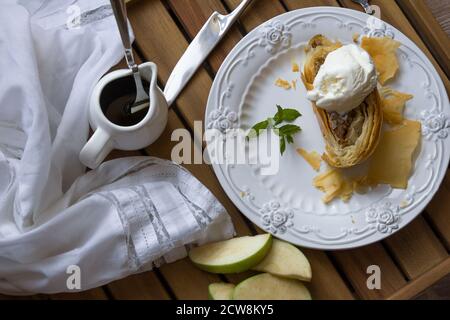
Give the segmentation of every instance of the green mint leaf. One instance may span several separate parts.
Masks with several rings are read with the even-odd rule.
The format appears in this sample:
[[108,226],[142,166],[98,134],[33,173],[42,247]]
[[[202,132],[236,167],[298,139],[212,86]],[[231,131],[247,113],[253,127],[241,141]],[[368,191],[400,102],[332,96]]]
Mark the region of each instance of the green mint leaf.
[[291,124],[287,124],[279,128],[280,134],[280,135],[285,136],[289,135],[291,136],[295,134],[300,131],[301,131],[301,128],[299,126]]
[[301,113],[295,109],[284,109],[279,105],[277,105],[277,112],[273,118],[275,122],[275,125],[281,123],[282,121],[291,122],[295,120],[300,116],[301,116]]
[[301,114],[301,113],[295,109],[283,109],[282,112],[282,120],[287,122],[291,122],[295,120],[302,115]]
[[290,144],[294,143],[293,135],[294,135],[302,129],[299,126],[291,124],[286,124],[282,126],[277,126],[284,122],[291,122],[295,120],[302,115],[301,113],[295,109],[283,109],[280,105],[276,105],[277,111],[273,118],[269,118],[254,125],[251,129],[247,135],[247,138],[255,137],[259,135],[261,131],[267,129],[272,128],[275,134],[279,136],[280,146],[280,152],[282,156],[286,149],[286,143]]
[[280,136],[280,152],[282,156],[285,151],[286,149],[286,143],[285,138],[284,136]]
[[290,135],[286,135],[286,139],[289,144],[292,144],[294,141],[292,136]]
[[282,122],[283,120],[283,109],[280,105],[276,105],[277,109],[277,112],[273,118],[274,122],[275,120],[275,125],[276,125]]
[[251,138],[254,137],[258,136],[262,130],[267,129],[267,128],[269,125],[269,121],[268,119],[258,123],[253,126],[247,135],[247,137]]

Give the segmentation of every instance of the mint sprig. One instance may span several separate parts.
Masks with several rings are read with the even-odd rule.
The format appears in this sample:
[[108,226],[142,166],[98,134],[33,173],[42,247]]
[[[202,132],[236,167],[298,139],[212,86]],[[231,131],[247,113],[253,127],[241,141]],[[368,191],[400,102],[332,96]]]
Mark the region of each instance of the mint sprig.
[[284,122],[292,122],[302,115],[295,109],[284,109],[279,105],[277,105],[277,111],[273,117],[270,117],[265,120],[258,123],[253,126],[247,135],[248,138],[252,138],[258,136],[262,131],[270,128],[275,130],[275,133],[279,136],[280,142],[280,153],[283,154],[286,148],[286,143],[291,144],[294,142],[293,136],[301,130],[299,126],[292,124],[280,125]]
[[275,125],[279,124],[283,121],[290,122],[295,121],[302,114],[295,109],[284,109],[279,105],[277,105],[277,113],[274,115],[273,120],[275,121]]

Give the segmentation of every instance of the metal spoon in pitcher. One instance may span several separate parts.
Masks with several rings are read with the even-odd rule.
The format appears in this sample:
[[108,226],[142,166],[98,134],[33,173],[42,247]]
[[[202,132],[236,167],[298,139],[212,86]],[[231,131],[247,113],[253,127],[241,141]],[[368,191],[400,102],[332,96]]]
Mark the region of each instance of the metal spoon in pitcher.
[[136,87],[136,97],[134,102],[125,107],[125,111],[129,114],[137,112],[148,107],[149,105],[149,97],[144,89],[138,66],[134,59],[128,28],[126,8],[125,3],[121,0],[110,0],[113,11],[117,24],[122,41],[125,51],[125,56],[129,69],[132,70],[133,75]]

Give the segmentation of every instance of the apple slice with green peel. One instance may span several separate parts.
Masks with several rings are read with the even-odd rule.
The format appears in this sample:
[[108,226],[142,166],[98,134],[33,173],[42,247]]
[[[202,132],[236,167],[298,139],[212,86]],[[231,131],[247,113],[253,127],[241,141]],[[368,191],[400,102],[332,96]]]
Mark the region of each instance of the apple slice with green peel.
[[269,252],[261,262],[252,268],[252,270],[270,273],[274,275],[306,281],[310,281],[312,276],[311,266],[304,254],[297,248],[289,243],[277,239],[273,239],[271,250]]
[[311,296],[308,290],[303,283],[297,280],[279,277],[268,273],[263,273],[246,279],[237,285],[233,293],[233,300],[311,300]]
[[232,298],[235,286],[234,284],[226,283],[213,283],[208,286],[208,295],[211,300],[231,300]]
[[272,243],[272,238],[270,234],[261,234],[263,235],[241,237],[204,245],[199,247],[193,248],[189,253],[189,257],[194,264],[199,268],[208,272],[225,274],[242,272],[248,270],[260,262],[269,251]]

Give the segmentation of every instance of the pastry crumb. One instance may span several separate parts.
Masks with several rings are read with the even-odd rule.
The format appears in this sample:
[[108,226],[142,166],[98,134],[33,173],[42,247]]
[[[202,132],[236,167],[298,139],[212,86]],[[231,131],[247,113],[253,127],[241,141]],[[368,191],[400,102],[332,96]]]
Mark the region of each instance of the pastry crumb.
[[299,155],[303,157],[308,164],[316,171],[319,171],[321,164],[322,159],[321,158],[320,154],[319,154],[315,151],[309,152],[302,148],[299,148],[296,150]]
[[289,83],[290,82],[281,78],[277,78],[275,82],[275,85],[279,87],[283,88],[287,90],[291,89],[291,84]]
[[326,204],[330,203],[333,199],[338,198],[345,202],[349,201],[353,194],[352,183],[347,179],[344,176],[340,170],[335,168],[330,168],[325,172],[320,174],[313,179],[313,186],[325,193],[321,200]]
[[357,177],[347,177],[341,169],[334,168],[330,168],[325,172],[320,174],[313,179],[313,186],[325,193],[321,200],[326,204],[330,203],[334,198],[340,198],[344,202],[348,202],[355,192],[359,194],[364,194],[377,185],[365,176]]
[[292,79],[291,84],[292,87],[295,91],[297,87],[297,80],[293,80]]

